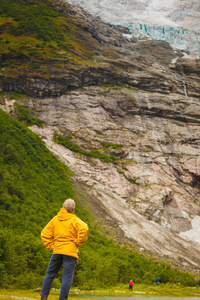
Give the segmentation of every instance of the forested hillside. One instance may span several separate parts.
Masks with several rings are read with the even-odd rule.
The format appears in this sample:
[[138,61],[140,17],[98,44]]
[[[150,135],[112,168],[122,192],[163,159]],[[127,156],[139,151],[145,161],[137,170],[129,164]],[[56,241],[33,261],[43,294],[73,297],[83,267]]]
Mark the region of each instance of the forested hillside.
[[[80,248],[80,261],[77,266],[73,286],[89,288],[114,285],[119,282],[126,283],[132,278],[138,283],[142,282],[150,284],[154,278],[159,277],[165,282],[172,282],[177,278],[185,285],[195,285],[193,277],[186,273],[182,273],[171,268],[168,263],[159,262],[140,255],[135,251],[114,244],[112,240],[107,239],[101,235],[93,225],[93,219],[89,212],[82,207],[80,198],[77,198],[76,193],[72,188],[73,173],[53,156],[38,136],[29,130],[25,125],[14,119],[1,110],[0,115],[0,132],[1,136],[0,145],[1,153],[0,157],[1,165],[0,175],[1,235],[1,244],[0,287],[36,288],[41,286],[51,252],[44,247],[40,239],[40,232],[49,220],[57,213],[63,202],[68,196],[76,199],[76,214],[89,224],[90,234],[88,242]],[[59,288],[60,277],[53,283]]]

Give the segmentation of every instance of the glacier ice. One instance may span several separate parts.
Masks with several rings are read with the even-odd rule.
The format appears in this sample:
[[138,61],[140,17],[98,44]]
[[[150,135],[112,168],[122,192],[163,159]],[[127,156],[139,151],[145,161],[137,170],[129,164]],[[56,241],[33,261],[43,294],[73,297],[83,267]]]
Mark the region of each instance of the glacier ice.
[[198,58],[200,55],[200,0],[191,0],[188,6],[188,0],[118,0],[68,0],[69,3],[81,6],[93,15],[100,17],[102,20],[114,25],[121,25],[130,29],[133,36],[141,38],[145,38],[163,40],[171,44],[172,47],[183,50],[195,52]]
[[134,36],[142,38],[146,37],[149,38],[159,40],[163,40],[169,43],[172,47],[177,48],[182,50],[186,50],[194,52],[196,52],[199,57],[200,55],[200,34],[195,32],[192,32],[183,28],[176,28],[169,26],[151,26],[144,24],[132,23],[127,26],[124,24],[120,24],[124,26],[125,26],[132,32]]

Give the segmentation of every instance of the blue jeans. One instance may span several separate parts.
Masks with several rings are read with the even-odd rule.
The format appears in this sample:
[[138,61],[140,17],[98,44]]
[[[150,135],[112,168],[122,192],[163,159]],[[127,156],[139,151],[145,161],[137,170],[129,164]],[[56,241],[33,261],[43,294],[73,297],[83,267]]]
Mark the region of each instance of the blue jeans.
[[53,254],[50,260],[48,268],[44,279],[43,284],[41,295],[41,297],[48,297],[54,277],[56,276],[62,265],[63,264],[62,284],[61,287],[60,293],[59,300],[67,300],[68,298],[69,291],[72,284],[74,273],[76,262],[76,258],[67,255],[57,254]]

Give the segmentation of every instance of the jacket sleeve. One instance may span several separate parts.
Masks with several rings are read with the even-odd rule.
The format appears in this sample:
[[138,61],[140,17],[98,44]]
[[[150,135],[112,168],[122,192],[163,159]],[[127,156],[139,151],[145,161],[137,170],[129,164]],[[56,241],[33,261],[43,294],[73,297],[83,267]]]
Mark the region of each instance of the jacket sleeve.
[[41,233],[41,237],[42,241],[46,248],[51,249],[49,250],[53,251],[54,247],[53,239],[52,241],[54,235],[53,232],[53,218],[46,226],[42,231]]
[[76,228],[77,232],[77,239],[75,241],[76,245],[79,246],[83,244],[87,241],[89,233],[88,225],[84,222],[81,219],[77,218]]

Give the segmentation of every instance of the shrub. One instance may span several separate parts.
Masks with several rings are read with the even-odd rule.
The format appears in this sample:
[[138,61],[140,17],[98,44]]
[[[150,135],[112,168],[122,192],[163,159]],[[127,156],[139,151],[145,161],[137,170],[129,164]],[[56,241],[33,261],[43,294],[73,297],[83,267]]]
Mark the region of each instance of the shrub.
[[96,150],[92,150],[88,151],[83,150],[79,145],[75,144],[71,141],[72,137],[70,136],[64,137],[61,135],[57,133],[54,133],[54,140],[55,142],[64,146],[72,151],[76,152],[83,155],[94,158],[97,158],[101,160],[102,161],[109,163],[117,164],[117,158],[114,156],[113,155],[109,156]]
[[23,107],[16,103],[15,102],[15,106],[16,106],[18,111],[17,116],[18,120],[23,121],[29,126],[33,125],[37,125],[37,126],[41,127],[43,126],[42,121],[36,118],[32,117],[29,113],[29,109],[27,109]]
[[61,28],[56,21],[56,17],[58,17],[58,13],[57,13],[45,3],[38,1],[32,1],[25,4],[16,2],[11,0],[1,0],[0,14],[3,14],[14,19],[14,20],[18,22],[18,26],[16,29],[12,30],[12,34],[16,35],[20,35],[24,33],[33,33],[38,39],[42,39],[44,41],[49,41],[53,40],[59,42],[64,42],[64,35]]

